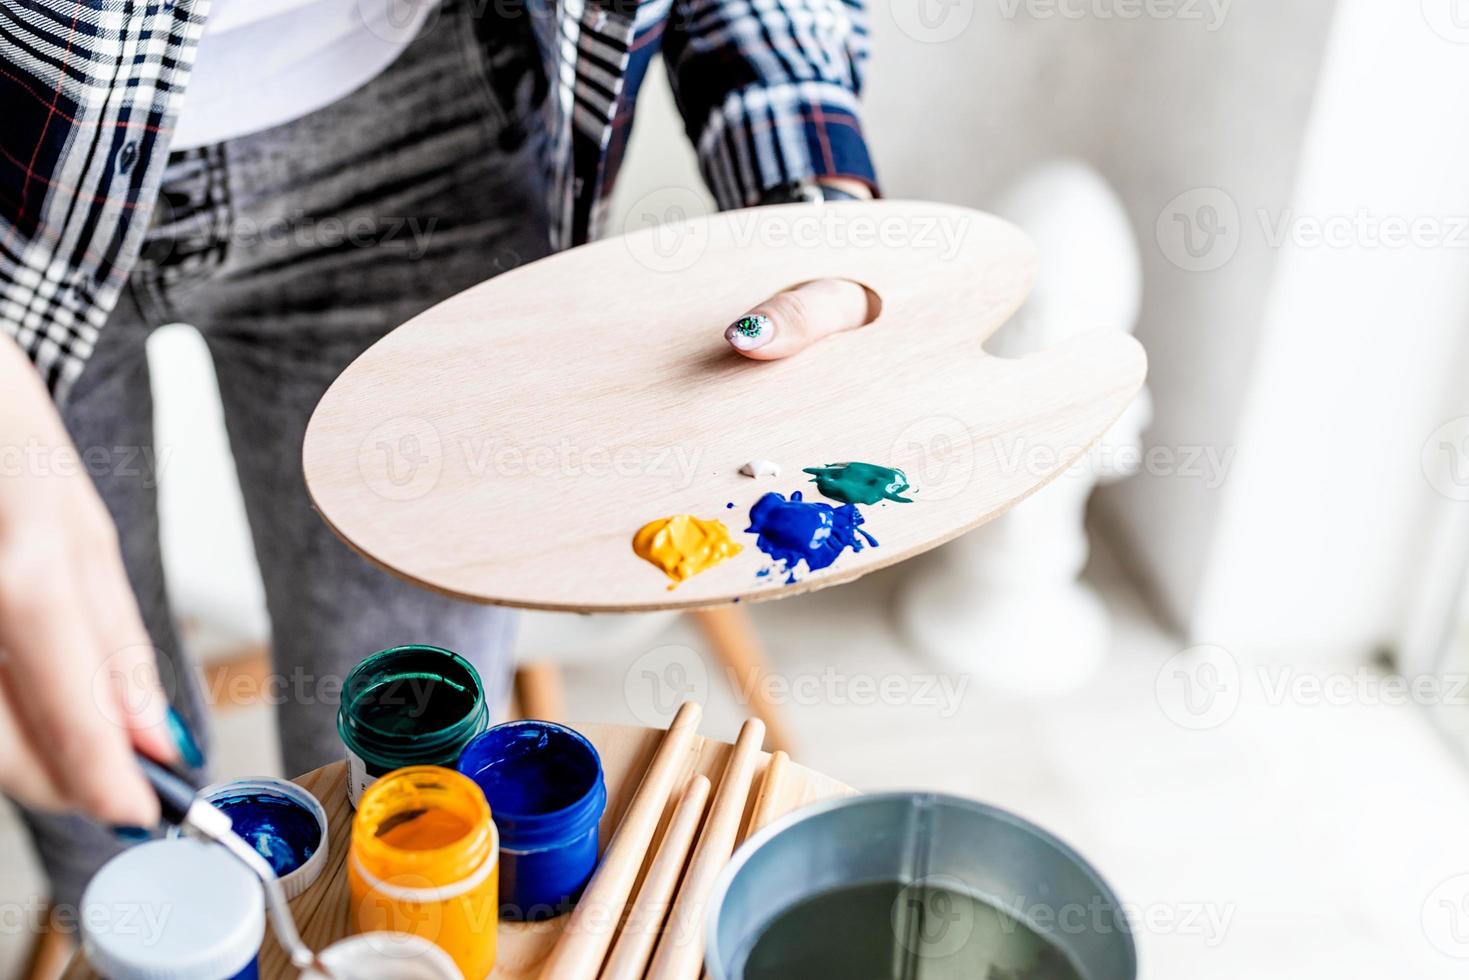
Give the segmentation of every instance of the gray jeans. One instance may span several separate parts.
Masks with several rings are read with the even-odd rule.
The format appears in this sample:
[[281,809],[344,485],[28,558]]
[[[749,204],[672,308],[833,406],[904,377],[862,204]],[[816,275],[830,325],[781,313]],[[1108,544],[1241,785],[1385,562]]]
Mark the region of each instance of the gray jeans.
[[[520,110],[508,111],[489,59],[478,42],[468,0],[449,0],[388,71],[338,103],[282,127],[173,157],[141,261],[63,413],[78,448],[114,453],[153,447],[152,406],[144,342],[153,327],[182,320],[199,328],[211,353],[271,618],[284,768],[293,775],[341,758],[333,695],[346,671],[376,649],[420,641],[457,650],[478,666],[495,705],[507,688],[514,618],[505,610],[461,603],[415,588],[369,565],[339,541],[313,511],[302,480],[301,449],[306,422],[325,389],[350,362],[385,333],[431,305],[471,285],[548,252],[547,225],[534,145],[527,143]],[[153,474],[120,466],[94,478],[120,532],[126,566],[176,707],[207,745],[205,697],[180,647],[165,595]],[[73,817],[28,813],[26,818],[51,879],[55,906],[70,912],[90,876],[120,845],[109,831]]]

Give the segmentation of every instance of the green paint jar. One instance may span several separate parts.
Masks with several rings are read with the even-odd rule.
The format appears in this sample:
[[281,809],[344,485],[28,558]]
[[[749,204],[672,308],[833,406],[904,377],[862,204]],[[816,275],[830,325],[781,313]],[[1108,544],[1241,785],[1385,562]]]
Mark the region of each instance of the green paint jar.
[[386,773],[408,766],[433,765],[453,768],[464,746],[488,726],[488,714],[481,677],[467,660],[448,650],[430,646],[412,645],[390,648],[369,656],[350,673],[344,683],[338,717],[338,731],[344,743],[348,774],[348,795],[354,809],[367,786]]

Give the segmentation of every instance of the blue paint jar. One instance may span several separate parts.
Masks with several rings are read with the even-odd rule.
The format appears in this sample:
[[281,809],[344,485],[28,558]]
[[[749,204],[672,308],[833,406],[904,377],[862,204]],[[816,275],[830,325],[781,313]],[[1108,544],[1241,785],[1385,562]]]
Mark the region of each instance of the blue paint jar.
[[[288,900],[296,898],[317,880],[326,864],[329,852],[328,820],[323,805],[311,793],[295,783],[272,777],[256,777],[211,784],[198,794],[231,818],[232,829],[264,857],[271,866]],[[179,828],[170,828],[168,836],[182,836]]]
[[188,838],[152,840],[122,852],[104,865],[87,885],[81,904],[82,949],[90,965],[107,980],[258,980],[257,956],[266,926],[263,891],[258,879],[245,865],[221,847]]
[[485,731],[466,746],[457,764],[460,772],[474,780],[484,793],[500,836],[499,914],[505,921],[539,921],[567,912],[577,901],[598,860],[598,825],[607,802],[601,759],[587,738],[565,726],[543,721],[528,720],[502,724]]

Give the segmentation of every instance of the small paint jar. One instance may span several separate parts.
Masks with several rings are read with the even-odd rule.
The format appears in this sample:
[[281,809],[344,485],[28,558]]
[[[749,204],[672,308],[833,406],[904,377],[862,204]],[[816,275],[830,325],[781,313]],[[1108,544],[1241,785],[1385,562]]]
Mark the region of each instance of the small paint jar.
[[351,900],[351,919],[357,932],[405,932],[427,939],[449,954],[466,978],[487,977],[496,958],[499,837],[483,794],[473,781],[452,769],[422,765],[395,771],[373,783],[364,793],[354,818],[347,865]]
[[80,913],[83,951],[91,967],[108,980],[257,980],[257,956],[266,926],[263,889],[252,871],[221,847],[189,838],[152,840],[124,851],[102,866],[84,891]]
[[346,750],[349,799],[355,807],[370,782],[398,768],[426,765],[453,766],[465,744],[485,729],[488,717],[482,682],[477,671],[467,660],[447,650],[431,646],[411,645],[392,648],[371,655],[349,673],[344,683],[338,715],[338,729]]
[[[200,791],[200,796],[230,816],[234,831],[249,843],[268,861],[275,872],[288,900],[298,896],[317,880],[328,859],[329,843],[327,815],[320,801],[303,787],[283,779],[260,777],[214,783]],[[179,828],[170,828],[169,836],[179,836]]]
[[[463,976],[448,954],[428,940],[406,933],[372,932],[352,936],[334,943],[319,954],[319,960],[335,978],[371,977],[377,980],[463,980]],[[313,968],[301,973],[300,980],[331,980]]]
[[600,756],[584,736],[565,726],[543,721],[527,720],[498,725],[481,734],[467,746],[458,763],[458,770],[473,779],[485,794],[499,832],[501,844],[500,913],[502,919],[532,921],[550,918],[569,910],[578,899],[597,862],[599,825],[607,797]]

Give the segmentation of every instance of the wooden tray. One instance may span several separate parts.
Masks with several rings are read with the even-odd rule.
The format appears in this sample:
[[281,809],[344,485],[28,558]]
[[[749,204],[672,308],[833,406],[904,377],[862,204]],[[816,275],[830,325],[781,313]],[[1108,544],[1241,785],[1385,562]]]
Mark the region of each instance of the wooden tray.
[[[294,780],[320,799],[328,815],[330,844],[329,859],[320,879],[290,904],[303,937],[312,948],[320,950],[349,934],[349,897],[345,866],[353,812],[347,799],[345,764],[333,763]],[[602,760],[608,793],[607,805],[599,830],[604,848],[666,731],[632,726],[591,724],[577,727],[594,744]],[[497,964],[490,977],[494,980],[534,979],[567,920],[564,916],[542,923],[504,923],[499,926]],[[836,780],[796,764],[788,764],[774,812],[779,816],[807,803],[857,794],[852,788]],[[688,755],[686,771],[679,776],[649,853],[655,853],[668,819],[689,778],[700,772],[718,786],[731,744],[695,735]],[[269,931],[259,959],[262,980],[294,980],[297,974]],[[81,954],[76,955],[62,980],[98,980]],[[747,804],[746,820],[770,754],[763,752]]]
[[[1093,333],[1017,361],[988,356],[979,345],[1019,307],[1034,280],[1035,249],[1018,229],[981,212],[934,204],[888,201],[750,209],[653,229],[563,252],[473,287],[397,328],[347,368],[317,406],[303,446],[306,480],[319,511],[341,536],[375,563],[428,588],[472,600],[555,610],[636,611],[775,598],[843,582],[927,550],[991,519],[1065,470],[1107,429],[1143,384],[1146,358],[1135,340],[1114,332]],[[915,486],[914,503],[863,507],[866,527],[881,543],[787,585],[779,574],[756,577],[769,563],[745,529],[750,505],[770,489],[820,499],[802,468],[852,459],[902,468]],[[731,320],[771,294],[802,281],[831,276],[858,279],[883,299],[876,321],[780,362],[752,362],[731,352],[721,334]],[[634,555],[630,539],[645,522],[680,513],[724,520],[745,551],[670,591],[664,573]],[[776,480],[741,477],[741,465],[759,457],[779,462],[785,472]]]

